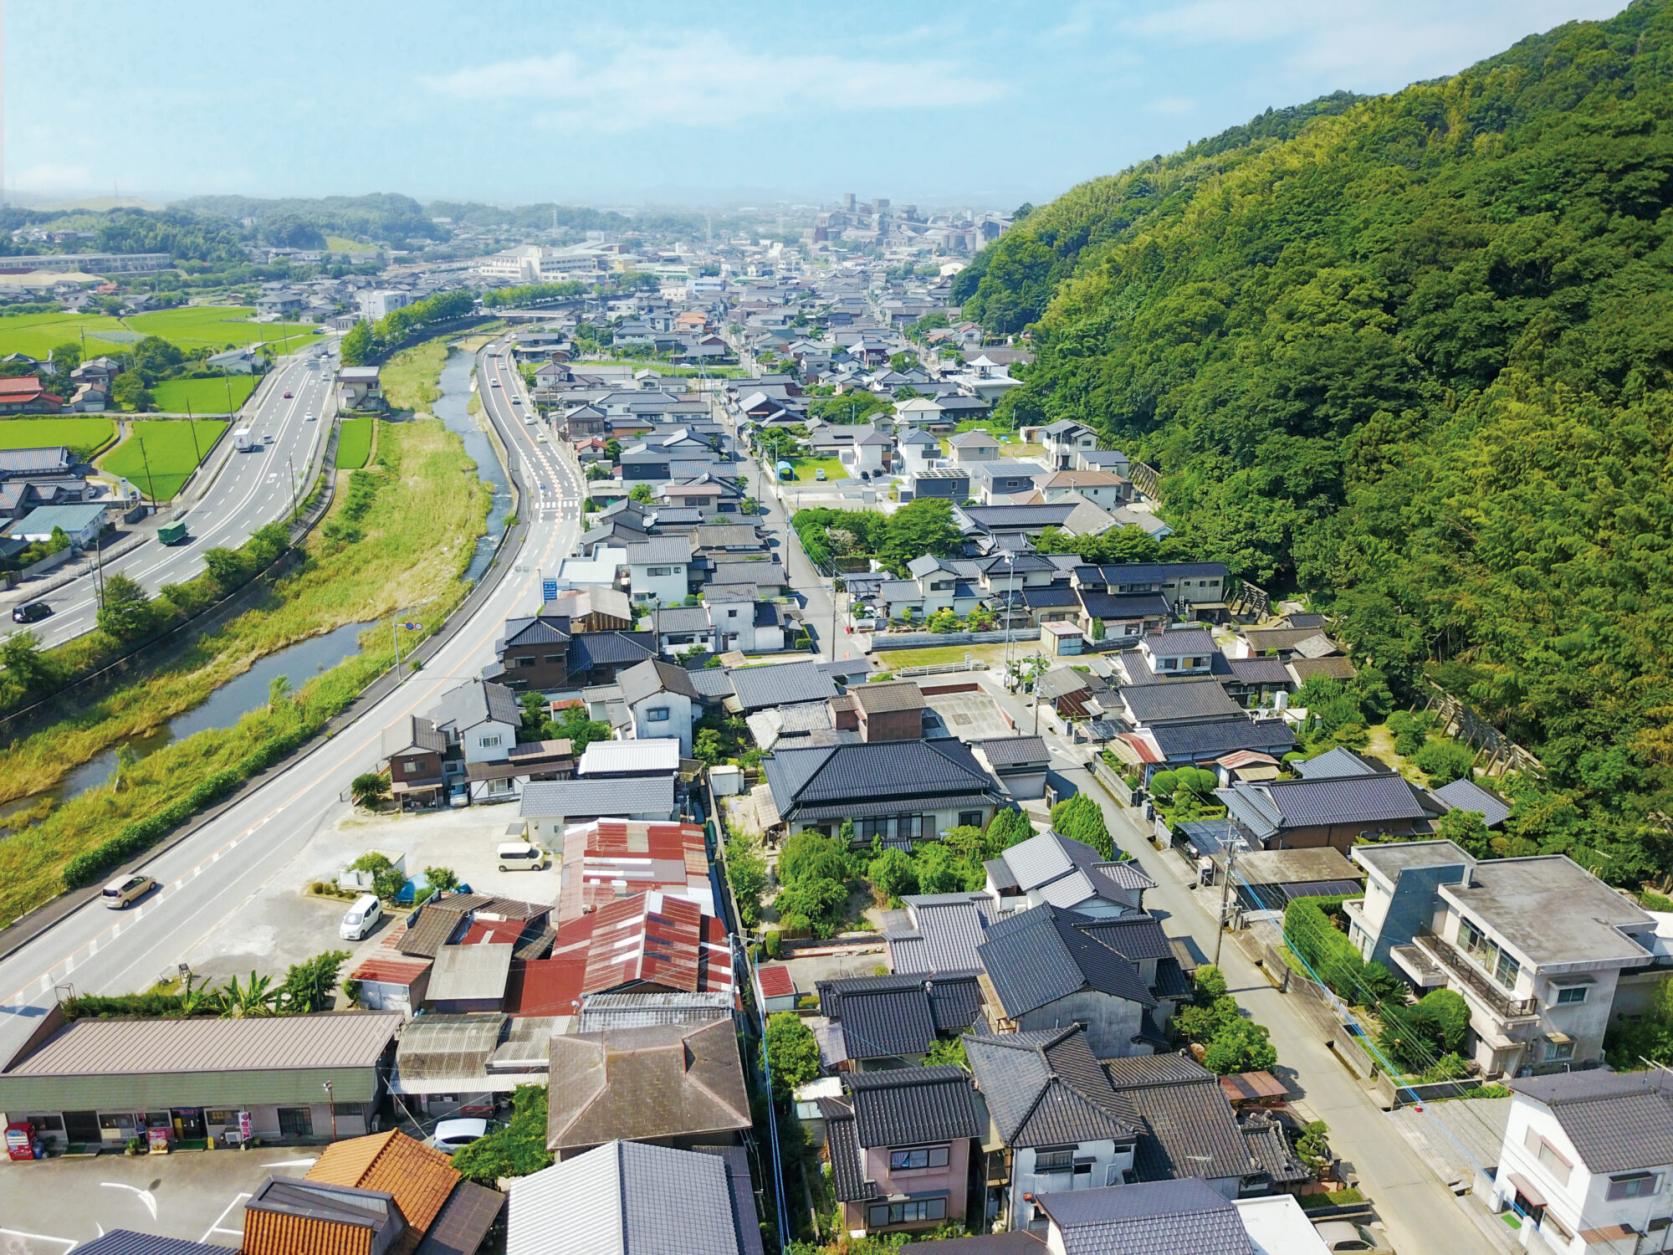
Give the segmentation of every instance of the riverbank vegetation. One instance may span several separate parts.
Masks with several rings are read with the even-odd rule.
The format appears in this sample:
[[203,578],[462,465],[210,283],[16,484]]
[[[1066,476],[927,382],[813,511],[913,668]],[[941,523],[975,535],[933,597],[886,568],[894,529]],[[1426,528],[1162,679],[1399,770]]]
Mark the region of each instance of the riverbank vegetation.
[[[204,700],[218,686],[289,644],[345,624],[381,620],[397,610],[434,630],[467,591],[461,578],[482,529],[490,497],[456,438],[437,420],[385,425],[373,465],[348,473],[326,522],[306,543],[303,567],[279,581],[262,604],[192,643],[170,661],[67,718],[20,739],[0,753],[0,800],[42,792],[102,749],[153,730]],[[116,781],[60,803],[24,830],[0,842],[0,921],[9,919],[59,892],[66,878],[96,877],[113,860],[83,857],[138,829],[143,840],[128,843],[137,851],[315,734],[391,661],[388,630],[370,630],[362,652],[251,713],[230,728],[203,731],[127,765]]]

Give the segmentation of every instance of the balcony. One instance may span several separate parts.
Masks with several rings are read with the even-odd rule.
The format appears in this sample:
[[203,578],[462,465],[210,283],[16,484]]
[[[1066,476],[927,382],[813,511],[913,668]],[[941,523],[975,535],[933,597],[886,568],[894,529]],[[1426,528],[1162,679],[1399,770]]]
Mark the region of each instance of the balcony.
[[1506,1022],[1522,1020],[1537,1022],[1537,1001],[1531,998],[1519,999],[1512,997],[1483,972],[1465,953],[1429,930],[1422,930],[1414,939],[1415,945],[1431,960],[1464,985],[1483,1003],[1493,1010],[1500,1019]]

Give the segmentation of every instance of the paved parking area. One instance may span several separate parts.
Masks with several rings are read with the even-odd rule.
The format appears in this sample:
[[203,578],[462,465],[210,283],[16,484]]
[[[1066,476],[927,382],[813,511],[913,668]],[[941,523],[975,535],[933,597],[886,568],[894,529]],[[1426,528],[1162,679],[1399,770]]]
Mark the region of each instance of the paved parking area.
[[242,1236],[242,1202],[269,1176],[301,1176],[314,1163],[314,1153],[302,1148],[278,1148],[270,1150],[191,1152],[131,1158],[113,1155],[18,1164],[0,1162],[0,1251],[7,1255],[62,1255],[110,1230],[121,1228],[237,1248]]
[[194,941],[185,956],[193,971],[217,981],[254,970],[282,977],[285,967],[336,946],[358,953],[376,946],[390,924],[386,922],[360,944],[340,941],[337,930],[347,902],[308,896],[307,887],[315,881],[333,882],[340,869],[371,849],[404,856],[409,874],[430,866],[447,866],[475,890],[538,902],[555,901],[558,874],[555,867],[542,872],[498,872],[494,848],[519,817],[515,803],[399,816],[344,813],[334,825],[324,826],[276,876],[254,887],[239,914],[239,928],[217,930]]

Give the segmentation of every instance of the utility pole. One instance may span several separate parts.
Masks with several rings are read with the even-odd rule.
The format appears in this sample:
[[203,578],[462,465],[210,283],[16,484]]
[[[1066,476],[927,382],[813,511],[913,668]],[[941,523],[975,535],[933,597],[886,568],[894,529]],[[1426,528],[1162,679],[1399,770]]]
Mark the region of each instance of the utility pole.
[[1219,967],[1221,948],[1225,929],[1230,888],[1234,873],[1237,847],[1237,838],[1228,832],[1227,851],[1227,859],[1222,887],[1222,894],[1217,925],[1213,965]]
[[137,439],[142,456],[142,463],[145,469],[147,492],[152,510],[155,511],[156,503],[154,484],[143,439],[143,437],[136,434]]
[[833,574],[832,583],[831,649],[831,661],[836,661],[837,655],[838,599],[839,595],[840,581],[838,577]]
[[189,430],[193,441],[195,458],[194,469],[202,463],[202,457],[195,429],[195,421],[189,400],[187,406]]
[[287,467],[289,472],[292,490],[292,500],[291,523],[295,523],[299,509],[299,503],[297,498],[298,490],[292,455],[287,454]]

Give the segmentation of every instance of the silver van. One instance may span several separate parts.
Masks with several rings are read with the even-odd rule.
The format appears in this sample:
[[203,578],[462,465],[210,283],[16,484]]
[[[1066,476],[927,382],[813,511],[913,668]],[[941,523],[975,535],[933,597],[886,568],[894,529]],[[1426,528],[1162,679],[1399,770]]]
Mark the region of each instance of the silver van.
[[339,935],[341,939],[356,941],[363,939],[382,918],[381,901],[373,894],[368,893],[358,896],[340,922]]

